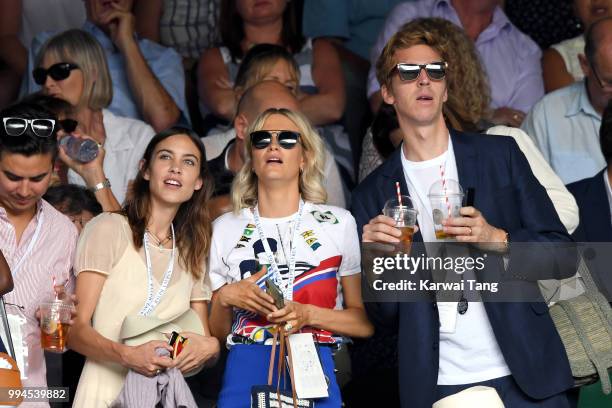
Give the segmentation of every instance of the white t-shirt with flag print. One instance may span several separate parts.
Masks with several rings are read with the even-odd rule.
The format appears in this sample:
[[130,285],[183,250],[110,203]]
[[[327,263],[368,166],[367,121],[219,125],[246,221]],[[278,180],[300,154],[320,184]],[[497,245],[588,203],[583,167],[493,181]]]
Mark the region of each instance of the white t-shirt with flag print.
[[[340,281],[340,277],[360,273],[360,249],[355,219],[347,210],[338,207],[318,204],[305,203],[297,238],[295,279],[293,286],[293,301],[333,309],[342,309],[343,305]],[[213,224],[213,232],[209,264],[210,277],[213,290],[251,276],[269,263],[255,224],[252,209],[242,209],[239,214],[229,213],[220,216]],[[296,214],[281,218],[268,218],[260,217],[263,229],[282,275],[287,273]],[[269,329],[274,326],[262,316],[235,307],[233,315],[232,333],[249,339],[258,343],[264,342],[273,336]],[[303,328],[301,332],[315,332],[319,342],[334,342],[333,333],[312,328]],[[260,279],[257,284],[264,289],[264,280]]]

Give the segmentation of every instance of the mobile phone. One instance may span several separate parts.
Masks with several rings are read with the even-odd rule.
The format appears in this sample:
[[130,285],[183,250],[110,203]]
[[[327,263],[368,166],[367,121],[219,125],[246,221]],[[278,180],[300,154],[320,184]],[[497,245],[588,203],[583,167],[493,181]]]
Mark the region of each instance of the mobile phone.
[[265,281],[267,292],[274,300],[275,305],[278,309],[282,309],[284,306],[284,298],[282,292],[278,286],[268,277]]
[[175,358],[179,355],[187,341],[187,338],[185,338],[175,331],[173,331],[169,340],[168,344],[173,348],[171,357],[174,359]]

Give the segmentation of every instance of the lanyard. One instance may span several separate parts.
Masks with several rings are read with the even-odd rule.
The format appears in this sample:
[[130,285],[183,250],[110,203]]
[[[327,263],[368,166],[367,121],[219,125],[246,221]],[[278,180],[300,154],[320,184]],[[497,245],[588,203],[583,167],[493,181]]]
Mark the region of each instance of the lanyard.
[[300,199],[299,208],[294,221],[295,222],[291,244],[291,248],[290,257],[288,261],[288,277],[285,279],[282,278],[281,274],[262,227],[257,205],[254,207],[253,212],[254,220],[258,234],[261,240],[269,262],[269,268],[266,276],[271,277],[274,282],[278,285],[286,299],[291,301],[293,293],[293,285],[295,274],[297,247],[297,237],[300,226],[305,203]]
[[147,236],[147,232],[144,233],[143,241],[146,263],[148,282],[148,289],[147,298],[145,304],[138,314],[142,316],[148,316],[160,302],[162,297],[166,290],[172,276],[174,264],[176,247],[175,242],[175,235],[173,226],[171,223],[172,241],[172,251],[170,260],[166,271],[164,274],[162,282],[156,294],[153,296],[153,280],[152,265],[148,248],[149,240]]
[[35,245],[39,238],[41,232],[44,216],[44,215],[41,211],[39,217],[33,236],[28,245],[25,251],[21,257],[17,262],[17,263],[11,270],[14,277],[17,273],[23,265],[24,261],[33,249]]

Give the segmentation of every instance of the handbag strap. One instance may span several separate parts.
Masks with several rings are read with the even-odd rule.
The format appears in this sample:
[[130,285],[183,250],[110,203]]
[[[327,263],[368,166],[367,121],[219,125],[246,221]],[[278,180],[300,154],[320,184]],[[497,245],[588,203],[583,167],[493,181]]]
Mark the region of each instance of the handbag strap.
[[585,294],[594,304],[596,312],[599,316],[599,317],[603,322],[607,322],[606,328],[610,336],[612,336],[612,309],[608,302],[599,290],[583,258],[582,254],[580,254],[580,259],[578,267],[578,274],[582,277],[585,288]]
[[274,361],[275,355],[278,336],[278,331],[277,329],[274,333],[270,359],[268,375],[268,385],[271,386],[272,384],[273,375],[274,369]]
[[289,372],[291,380],[292,394],[294,408],[298,408],[297,405],[297,397],[294,380],[294,374],[291,349],[289,342],[287,340],[287,350],[289,365]]
[[[582,323],[570,301],[560,301],[558,303],[566,313],[578,336],[581,345],[583,346],[588,357],[594,366],[602,383],[602,388],[605,394],[609,394],[611,389],[611,385],[607,370],[608,368],[597,355]],[[594,308],[598,309],[597,305],[593,304]]]
[[280,390],[280,381],[281,373],[285,374],[285,370],[283,369],[283,365],[286,352],[288,356],[288,366],[291,383],[293,404],[294,408],[298,408],[297,399],[297,395],[295,390],[293,366],[291,352],[288,340],[286,338],[287,336],[282,325],[278,325],[274,331],[273,341],[268,373],[268,385],[272,386],[274,371],[274,364],[276,353],[277,343],[279,346],[279,356],[277,366],[277,382],[276,386],[277,398],[279,405],[279,407],[282,406],[282,402]]

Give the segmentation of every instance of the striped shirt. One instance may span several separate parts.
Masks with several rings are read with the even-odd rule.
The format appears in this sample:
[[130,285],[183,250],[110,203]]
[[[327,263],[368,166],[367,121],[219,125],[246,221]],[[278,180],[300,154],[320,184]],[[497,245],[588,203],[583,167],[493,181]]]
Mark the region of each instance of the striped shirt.
[[[21,329],[28,348],[27,367],[27,379],[23,380],[23,385],[27,387],[46,387],[46,369],[43,352],[40,343],[40,330],[35,314],[41,300],[54,296],[52,281],[54,276],[58,285],[65,284],[67,292],[73,292],[74,284],[74,276],[71,271],[78,233],[72,222],[43,199],[38,202],[36,214],[26,227],[18,244],[16,240],[15,229],[9,220],[4,208],[0,206],[0,248],[13,272],[14,290],[5,296],[7,313],[23,315],[26,320]],[[45,401],[36,403],[23,403],[21,407],[50,407]],[[28,251],[31,242],[36,234],[36,228],[42,220],[38,237],[33,247]],[[21,266],[15,271],[22,258]]]

